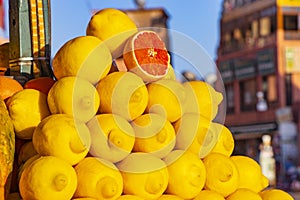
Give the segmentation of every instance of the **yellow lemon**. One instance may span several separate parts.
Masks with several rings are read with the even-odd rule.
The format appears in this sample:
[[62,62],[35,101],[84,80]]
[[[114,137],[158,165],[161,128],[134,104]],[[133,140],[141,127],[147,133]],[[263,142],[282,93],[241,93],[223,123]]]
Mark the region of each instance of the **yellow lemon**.
[[149,113],[155,113],[165,117],[172,123],[179,119],[182,116],[183,112],[183,108],[184,102],[186,98],[184,88],[181,83],[178,82],[174,80],[167,79],[163,79],[147,84],[149,99],[146,111]]
[[101,80],[97,86],[97,90],[99,94],[101,101],[99,109],[100,113],[110,113],[119,115],[130,121],[134,119],[143,114],[146,108],[148,101],[148,94],[146,86],[141,78],[134,74],[129,72],[113,72]]
[[176,74],[172,65],[169,63],[168,66],[168,70],[167,74],[161,79],[165,79],[176,80],[177,78],[176,79]]
[[84,197],[80,198],[72,198],[72,200],[97,200],[94,198],[87,197]]
[[246,188],[251,190],[257,193],[262,190],[266,188],[268,185],[268,180],[262,173],[262,171],[260,165],[253,159],[249,157],[241,155],[235,155],[230,157],[231,159],[235,164],[236,165],[239,172],[240,179],[239,184],[239,188]]
[[262,200],[262,199],[259,194],[249,189],[245,188],[240,188],[238,189],[227,197],[226,200]]
[[34,161],[41,157],[41,155],[37,154],[33,156],[26,160],[27,161],[23,163],[19,166],[18,170],[17,183],[21,182],[20,181],[21,175],[23,172],[25,168],[26,170],[27,166],[28,166]]
[[62,200],[71,199],[76,189],[77,183],[77,178],[75,170],[70,164],[63,160],[59,158],[52,156],[43,156],[33,161],[29,166],[27,166],[24,170],[21,176],[19,184],[20,193],[23,199],[36,199],[51,200],[55,199],[58,200]]
[[35,155],[38,154],[34,148],[32,141],[28,141],[22,145],[18,154],[18,165],[20,165],[24,163],[30,158]]
[[7,104],[9,113],[11,118],[13,122],[15,132],[17,137],[21,139],[31,139],[33,132],[35,128],[40,122],[43,119],[51,114],[48,107],[47,102],[47,96],[43,93],[37,90],[33,89],[24,89],[14,94],[11,98],[8,99]]
[[114,164],[106,160],[98,158],[92,157],[86,157],[78,163],[75,167],[76,172],[78,181],[77,188],[75,192],[74,197],[87,197],[104,200],[111,200],[116,199],[122,194],[123,186],[123,180],[121,174]]
[[184,199],[191,199],[197,196],[204,186],[206,178],[206,172],[205,167],[201,159],[196,155],[188,151],[178,150],[174,150],[163,159],[167,165],[169,176],[168,186],[165,193],[170,194],[176,195]]
[[221,102],[223,98],[222,94],[214,89],[211,85],[203,81],[197,81],[191,81],[183,83],[184,89],[185,87],[186,96],[185,113],[199,113],[204,116],[211,120],[215,118],[218,112],[218,107]]
[[135,139],[135,135],[134,131],[129,122],[122,117],[117,115],[109,114],[98,114],[87,123],[89,129],[91,134],[92,142],[90,150],[90,154],[96,157],[103,158],[110,161],[114,163],[119,161],[125,158],[132,150],[134,145]]
[[223,196],[226,197],[232,193],[238,188],[239,180],[239,173],[237,168],[234,162],[228,157],[222,154],[216,153],[212,153],[208,155],[203,159],[203,160],[206,170],[207,173],[205,185],[205,189],[215,191],[219,193]]
[[88,35],[96,36],[103,41],[105,41],[105,43],[109,48],[112,54],[113,58],[121,57],[123,49],[128,38],[137,32],[137,28],[135,24],[129,17],[129,16],[120,10],[112,8],[105,8],[95,13],[91,18],[87,26],[86,33]]
[[116,199],[119,200],[143,200],[145,199],[138,196],[132,195],[122,195],[118,198]]
[[47,156],[56,156],[60,158],[65,160],[72,165],[76,164],[86,156],[89,150],[91,143],[91,138],[89,130],[85,123],[78,121],[74,120],[71,116],[64,114],[53,114],[42,120],[40,124],[36,128],[33,135],[32,141],[35,149],[40,155]]
[[278,189],[269,189],[262,191],[258,194],[261,196],[262,200],[294,200],[294,198],[288,193],[282,190]]
[[53,72],[55,76],[58,80],[64,77],[71,76],[77,76],[82,78],[88,81],[94,85],[101,79],[107,75],[111,67],[112,59],[110,52],[107,46],[101,40],[96,37],[90,36],[79,36],[69,40],[58,50],[53,59],[52,64]]
[[164,157],[171,152],[175,145],[176,138],[175,135],[175,131],[171,123],[166,119],[157,114],[150,113],[152,114],[144,114],[140,116],[131,122],[131,124],[135,132],[136,137],[133,149],[133,151],[138,152],[142,152],[151,153],[160,158]]
[[184,200],[184,199],[178,196],[169,194],[164,194],[157,199],[158,200]]
[[230,157],[234,149],[234,140],[233,136],[231,132],[225,125],[215,122],[213,122],[213,123],[217,130],[219,134],[217,135],[219,136],[217,142],[211,151],[211,152],[220,153]]
[[47,100],[48,102],[49,108],[52,114],[67,114],[75,118],[84,122],[88,121],[96,114],[99,107],[100,101],[98,93],[96,89],[92,84],[85,80],[81,78],[75,77],[65,77],[55,82],[55,83],[51,88],[48,94]]
[[220,194],[214,191],[208,190],[203,190],[193,199],[196,200],[225,200],[225,198]]
[[138,153],[132,153],[125,158],[121,161],[116,164],[118,168],[121,172],[123,179],[124,186],[123,190],[123,194],[140,196],[145,199],[154,200],[161,196],[164,192],[168,184],[168,180],[169,176],[166,164],[159,158],[155,156],[150,153],[136,152]]
[[173,124],[176,134],[176,142],[175,149],[188,150],[198,155],[201,158],[203,158],[210,153],[212,149],[215,145],[218,139],[218,133],[215,129],[214,125],[211,121],[200,115],[195,113],[186,113],[178,120]]

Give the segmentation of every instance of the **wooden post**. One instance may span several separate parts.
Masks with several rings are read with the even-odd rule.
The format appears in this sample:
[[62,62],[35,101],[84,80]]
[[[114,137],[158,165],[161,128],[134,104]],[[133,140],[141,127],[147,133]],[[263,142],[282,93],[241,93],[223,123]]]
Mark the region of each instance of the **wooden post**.
[[53,76],[50,64],[51,56],[51,33],[50,0],[11,0],[9,3],[9,28],[10,32],[9,55],[9,75],[11,75],[22,84],[23,84],[30,79],[42,76],[48,76],[53,77]]

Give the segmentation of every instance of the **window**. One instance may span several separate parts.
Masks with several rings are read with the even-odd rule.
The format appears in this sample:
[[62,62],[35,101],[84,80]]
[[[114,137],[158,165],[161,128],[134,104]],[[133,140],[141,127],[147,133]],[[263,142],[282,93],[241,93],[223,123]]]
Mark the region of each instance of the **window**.
[[241,106],[241,110],[244,111],[248,111],[255,110],[256,108],[256,87],[256,80],[254,79],[249,79],[251,80],[246,80],[242,82],[240,82]]
[[284,15],[284,30],[290,30],[297,31],[298,29],[298,16],[296,15]]
[[226,110],[228,114],[233,113],[234,113],[234,87],[232,83],[230,84],[226,84],[225,86],[226,94],[226,98],[227,110]]
[[261,36],[265,36],[270,35],[271,29],[271,21],[270,17],[264,17],[260,19],[260,34]]
[[277,97],[278,99],[277,93],[276,80],[276,76],[272,74],[273,75],[270,75],[262,77],[263,82],[262,83],[262,88],[264,95],[265,100],[266,100],[269,105],[270,106],[271,106],[277,102]]

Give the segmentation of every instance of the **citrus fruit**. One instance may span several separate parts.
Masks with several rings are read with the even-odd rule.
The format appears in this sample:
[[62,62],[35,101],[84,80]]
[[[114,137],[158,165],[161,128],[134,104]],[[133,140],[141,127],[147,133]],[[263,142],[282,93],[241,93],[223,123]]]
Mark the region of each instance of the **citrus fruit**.
[[130,121],[134,119],[143,114],[146,108],[148,101],[148,94],[146,86],[140,77],[132,73],[128,72],[113,72],[102,79],[96,87],[100,97],[101,101],[99,109],[100,113],[110,113],[119,115]]
[[110,161],[114,163],[119,161],[125,158],[132,150],[134,145],[135,139],[135,134],[133,129],[128,121],[122,117],[117,115],[109,114],[98,114],[87,123],[89,129],[91,134],[92,142],[90,150],[90,154],[96,157],[103,158]]
[[175,122],[177,120],[182,116],[183,112],[183,108],[184,102],[186,99],[185,92],[183,87],[182,84],[174,80],[162,79],[164,80],[160,80],[147,84],[148,93],[149,97],[148,106],[147,104],[146,112],[151,113],[155,113],[165,117],[166,118],[171,122]]
[[52,114],[67,114],[81,121],[86,122],[88,121],[96,114],[99,107],[100,101],[98,93],[95,87],[89,82],[84,79],[77,77],[64,77],[55,82],[55,83],[51,88],[48,94],[47,99],[48,105],[50,110]]
[[97,200],[97,199],[89,197],[84,197],[80,198],[72,198],[72,200]]
[[23,89],[12,96],[6,103],[7,104],[10,116],[13,121],[15,133],[18,138],[23,139],[31,139],[33,132],[35,128],[40,122],[43,119],[51,114],[48,107],[47,102],[47,98],[46,94],[34,89]]
[[86,156],[89,150],[91,143],[91,139],[89,130],[84,122],[78,121],[74,119],[70,116],[66,114],[52,114],[41,121],[34,131],[32,139],[33,144],[35,149],[40,155],[45,156],[56,156],[60,158],[65,160],[72,165],[76,164]]
[[125,158],[121,161],[116,164],[122,175],[123,179],[124,186],[123,190],[123,194],[126,194],[139,196],[145,199],[154,200],[161,196],[167,187],[168,181],[169,176],[166,164],[159,158],[155,156],[150,153],[136,152],[138,153],[132,153]]
[[184,200],[184,199],[178,196],[169,194],[164,194],[157,199],[158,200]]
[[105,41],[105,43],[111,51],[113,58],[121,57],[122,51],[128,38],[132,35],[137,32],[137,28],[134,22],[130,19],[128,15],[120,10],[112,8],[106,8],[101,10],[100,10],[93,15],[90,20],[87,26],[86,33],[88,35],[96,36],[103,41]]
[[18,154],[18,165],[22,165],[21,164],[26,162],[29,158],[37,154],[36,150],[34,148],[32,141],[28,141],[22,145]]
[[53,85],[55,82],[56,81],[52,78],[48,77],[38,77],[33,79],[32,79],[26,82],[23,87],[26,89],[35,89],[40,91],[46,94],[47,95],[50,89]]
[[199,158],[203,158],[209,154],[216,143],[218,138],[218,133],[215,129],[214,125],[211,121],[200,115],[195,113],[186,113],[178,120],[173,124],[176,134],[176,142],[175,149],[188,150],[199,156]]
[[239,155],[235,155],[230,157],[231,159],[235,164],[236,165],[239,172],[240,179],[238,188],[246,188],[251,190],[257,193],[262,190],[266,188],[269,184],[269,182],[267,178],[262,174],[262,171],[260,165],[253,159],[247,156]]
[[75,192],[74,197],[89,197],[97,199],[108,200],[116,199],[122,194],[123,186],[123,182],[121,174],[114,164],[106,160],[98,158],[92,157],[86,157],[78,163],[75,167],[78,182],[76,191]]
[[170,57],[166,48],[165,44],[158,34],[154,31],[142,30],[133,35],[127,42],[124,49],[123,56],[124,62],[128,70],[135,73],[143,79],[146,83],[155,81],[162,78],[167,75],[168,71],[169,61],[170,63]]
[[168,71],[167,74],[161,79],[167,79],[176,80],[177,78],[176,79],[176,74],[172,65],[169,63],[168,67]]
[[76,189],[77,183],[77,178],[76,173],[74,169],[70,164],[59,158],[52,156],[44,156],[35,160],[28,166],[24,170],[21,176],[19,184],[20,193],[23,199],[36,199],[51,200],[55,199],[58,200],[62,200],[71,199]]
[[239,180],[239,173],[237,168],[234,162],[228,157],[222,154],[216,153],[212,153],[208,155],[203,159],[207,175],[206,173],[206,176],[205,189],[214,191],[220,193],[222,196],[226,197],[232,193],[238,188]]
[[218,112],[218,107],[221,102],[223,98],[222,94],[214,89],[211,85],[203,81],[197,80],[195,81],[190,81],[183,83],[184,89],[185,87],[186,96],[185,113],[199,113],[204,116],[211,120],[215,118]]
[[231,155],[234,149],[234,139],[232,134],[230,130],[224,125],[216,122],[212,122],[218,133],[219,138],[218,136],[217,142],[211,151],[212,152],[224,154],[224,155],[229,156]]
[[0,76],[0,98],[1,98],[6,101],[7,99],[17,92],[21,90],[23,90],[23,86],[16,80],[12,78],[4,76]]
[[58,50],[53,59],[52,64],[53,72],[55,76],[58,80],[64,77],[71,76],[77,76],[82,78],[88,81],[95,86],[99,80],[107,75],[110,69],[112,61],[112,58],[109,50],[105,43],[96,37],[90,36],[79,36],[69,40]]
[[208,190],[203,190],[193,199],[196,200],[225,200],[225,198],[220,194],[214,191]]
[[119,200],[143,200],[145,199],[135,195],[122,195],[118,198],[116,199]]
[[294,198],[288,193],[282,190],[278,189],[269,189],[262,191],[258,194],[261,196],[262,200],[294,200]]
[[31,166],[31,163],[41,157],[41,155],[37,154],[33,156],[28,159],[23,163],[19,166],[18,171],[17,179],[17,183],[21,182],[20,181],[21,176],[25,168],[26,169],[30,164]]
[[245,188],[240,188],[238,189],[227,197],[226,200],[242,200],[240,199],[247,200],[262,200],[262,199],[259,194],[249,189]]
[[204,186],[206,178],[206,171],[202,160],[198,158],[198,156],[188,151],[179,150],[175,150],[170,153],[163,159],[166,163],[169,174],[168,186],[165,192],[167,194],[171,194],[176,195],[184,199],[191,199],[197,196]]
[[142,152],[151,153],[161,158],[165,157],[169,153],[171,152],[175,145],[176,138],[175,135],[175,131],[171,123],[166,119],[157,114],[152,114],[154,113],[148,114],[147,113],[140,116],[131,122],[131,124],[134,130],[136,137],[133,149],[133,151],[138,152]]

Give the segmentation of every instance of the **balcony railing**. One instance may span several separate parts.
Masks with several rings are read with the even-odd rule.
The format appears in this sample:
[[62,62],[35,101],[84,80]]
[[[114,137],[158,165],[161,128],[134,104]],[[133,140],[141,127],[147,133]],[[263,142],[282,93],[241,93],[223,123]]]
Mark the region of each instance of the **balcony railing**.
[[220,52],[222,55],[230,53],[243,51],[261,48],[274,44],[275,44],[276,40],[276,34],[273,34],[268,36],[256,38],[248,38],[242,41],[233,40],[233,41],[226,43],[225,42],[221,45]]

